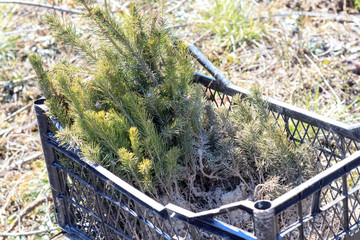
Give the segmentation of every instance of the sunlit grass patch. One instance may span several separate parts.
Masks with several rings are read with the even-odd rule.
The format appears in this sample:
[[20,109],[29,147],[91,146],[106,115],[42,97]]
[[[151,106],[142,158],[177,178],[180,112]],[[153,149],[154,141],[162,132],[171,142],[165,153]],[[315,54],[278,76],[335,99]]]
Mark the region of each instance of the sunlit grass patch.
[[[6,183],[10,189],[12,189],[7,198],[9,202],[4,205],[0,205],[9,214],[0,221],[0,229],[2,232],[9,230],[12,232],[18,232],[30,228],[34,230],[50,229],[54,229],[55,215],[54,216],[53,205],[51,199],[43,201],[42,198],[48,198],[52,195],[48,183],[48,178],[45,169],[45,162],[41,159],[36,161],[35,161],[29,166],[22,170],[27,172],[20,177],[16,175],[14,177],[8,176],[6,177],[5,181],[0,181],[0,186],[2,190]],[[46,231],[43,233],[33,237],[32,239],[45,239],[42,237],[55,234],[60,230],[55,228],[51,233]],[[36,204],[35,208],[30,210],[25,214],[23,213],[25,209],[34,204]],[[19,239],[16,237],[11,237],[7,239]],[[23,214],[24,216],[19,219],[20,214]],[[29,171],[28,167],[30,167],[31,171]],[[15,227],[11,227],[16,223]]]
[[225,48],[235,51],[242,42],[253,43],[261,40],[267,27],[263,22],[254,19],[254,4],[252,1],[244,0],[217,0],[205,5],[209,7],[201,13],[206,22],[200,23],[200,28],[207,31],[210,30]]
[[6,32],[11,24],[13,16],[17,7],[16,6],[10,9],[4,8],[5,7],[0,8],[0,62],[15,60],[16,56],[14,51],[13,51],[16,45],[17,39],[18,41],[18,36],[11,36],[6,34]]

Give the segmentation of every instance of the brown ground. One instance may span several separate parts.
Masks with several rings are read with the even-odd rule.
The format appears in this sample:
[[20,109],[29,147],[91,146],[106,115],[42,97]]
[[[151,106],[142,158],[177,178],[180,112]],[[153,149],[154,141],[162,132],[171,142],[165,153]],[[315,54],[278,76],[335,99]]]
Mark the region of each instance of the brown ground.
[[[360,88],[360,30],[359,26],[360,18],[351,18],[336,21],[322,17],[278,17],[262,21],[266,27],[263,38],[255,43],[244,43],[231,50],[226,49],[226,40],[217,38],[213,33],[211,28],[204,29],[201,24],[210,20],[205,20],[200,13],[208,10],[212,7],[197,0],[192,2],[169,0],[169,9],[173,9],[169,15],[169,25],[183,25],[175,30],[189,42],[193,42],[235,83],[246,88],[259,85],[265,94],[310,110],[320,114],[352,124],[360,122],[359,92]],[[13,233],[52,229],[56,228],[52,211],[51,195],[41,151],[32,102],[41,95],[36,86],[27,56],[32,52],[37,52],[42,55],[47,65],[51,65],[63,56],[71,52],[55,41],[41,17],[51,10],[28,6],[9,4],[0,4],[0,193],[0,233],[9,232]],[[322,0],[290,1],[286,0],[270,1],[263,0],[253,7],[251,14],[253,18],[277,14],[288,13],[294,10],[339,14],[359,14],[348,0],[344,8],[344,1],[326,1]],[[74,7],[72,0],[40,2],[45,4],[52,3],[70,9]],[[29,236],[28,239],[42,239],[57,233],[59,229]],[[112,4],[113,10],[120,10],[123,3]],[[78,15],[62,14],[78,22]],[[1,43],[10,43],[10,47],[5,48]]]

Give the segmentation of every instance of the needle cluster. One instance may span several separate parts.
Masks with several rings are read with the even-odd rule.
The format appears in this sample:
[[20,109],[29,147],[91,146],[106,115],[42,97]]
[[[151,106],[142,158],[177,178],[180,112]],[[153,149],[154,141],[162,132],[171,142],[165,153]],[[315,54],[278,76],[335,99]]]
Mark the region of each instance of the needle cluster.
[[309,177],[314,169],[307,150],[290,145],[287,139],[279,131],[274,121],[270,118],[266,105],[257,94],[248,99],[235,98],[231,113],[224,109],[216,109],[202,97],[201,87],[193,83],[194,69],[192,59],[185,44],[175,38],[167,27],[162,13],[142,15],[133,4],[128,12],[116,17],[85,0],[79,0],[98,40],[94,45],[90,44],[72,24],[64,21],[56,15],[48,15],[47,20],[59,39],[74,48],[87,64],[86,66],[75,65],[65,60],[55,66],[48,72],[44,70],[40,57],[32,54],[30,60],[37,74],[39,85],[47,101],[50,115],[57,118],[65,128],[56,132],[57,138],[66,145],[80,147],[84,159],[99,163],[120,177],[158,199],[165,195],[173,199],[182,199],[188,201],[211,198],[210,192],[220,186],[232,190],[242,181],[252,191],[257,185],[265,182],[275,176],[280,176],[282,184],[287,185]]

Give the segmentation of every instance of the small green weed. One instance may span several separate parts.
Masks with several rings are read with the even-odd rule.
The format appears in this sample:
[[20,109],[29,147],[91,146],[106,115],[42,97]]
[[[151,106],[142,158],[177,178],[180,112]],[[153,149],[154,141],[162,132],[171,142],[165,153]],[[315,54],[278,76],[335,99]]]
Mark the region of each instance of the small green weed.
[[0,10],[0,33],[1,31],[0,38],[0,62],[12,60],[14,60],[16,56],[13,50],[14,50],[18,37],[19,36],[10,36],[3,33],[8,29],[8,28],[12,18],[16,9],[15,7],[8,11],[4,10]]
[[242,1],[236,0],[216,0],[210,10],[202,13],[203,16],[206,21],[205,23],[201,24],[201,28],[208,30],[211,29],[212,33],[216,34],[220,41],[228,48],[234,50],[243,42],[252,43],[261,39],[266,27],[262,22],[253,19],[252,15],[253,11],[251,1],[243,0]]
[[353,0],[354,7],[356,10],[360,10],[360,0]]

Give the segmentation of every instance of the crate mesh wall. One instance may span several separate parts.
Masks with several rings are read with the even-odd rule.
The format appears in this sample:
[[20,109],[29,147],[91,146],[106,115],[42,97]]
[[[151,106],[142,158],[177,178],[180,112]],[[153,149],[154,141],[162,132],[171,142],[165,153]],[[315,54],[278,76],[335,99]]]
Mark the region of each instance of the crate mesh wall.
[[[66,230],[74,232],[92,239],[249,239],[255,239],[253,218],[252,214],[240,209],[225,212],[220,215],[206,219],[214,228],[209,229],[206,225],[199,225],[195,220],[183,218],[181,220],[173,216],[173,212],[166,209],[160,213],[148,208],[129,193],[85,163],[73,152],[58,145],[55,139],[50,138],[49,143],[56,151],[57,160],[52,165],[56,170],[60,179],[61,194],[57,197],[65,210],[67,226],[61,226]],[[360,222],[360,203],[359,190],[360,168],[356,167],[344,175],[336,178],[316,192],[312,193],[291,205],[286,207],[276,214],[278,238],[287,239],[345,239],[346,232],[349,237],[358,231],[358,226]],[[305,143],[317,148],[317,161],[321,170],[325,170],[360,150],[360,143],[353,138],[349,138],[344,134],[337,134],[326,126],[312,125],[299,120],[284,112],[274,110],[270,106],[270,112],[293,144]],[[205,85],[204,92],[205,96],[217,106],[225,106],[231,108],[231,96],[218,91],[215,86]],[[245,220],[233,226],[231,219],[236,215],[243,215]],[[246,234],[236,237],[227,234],[232,231],[237,232],[242,231]],[[349,224],[349,230],[344,224],[345,219]],[[221,223],[227,230],[222,231]],[[306,195],[306,191],[298,193]]]

